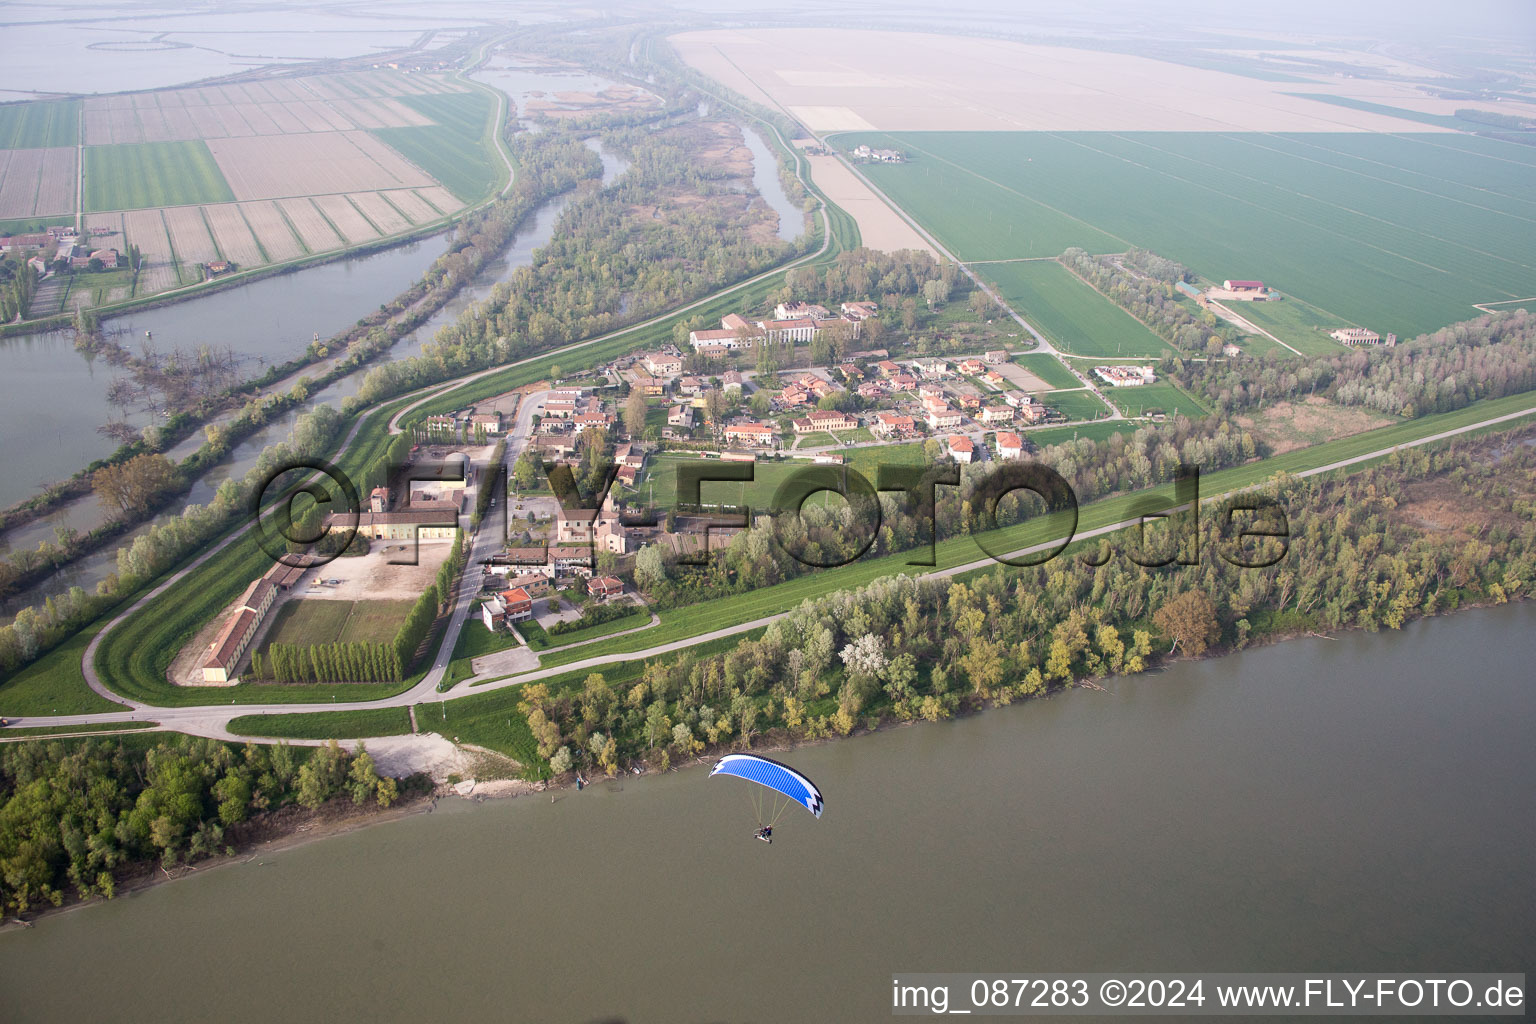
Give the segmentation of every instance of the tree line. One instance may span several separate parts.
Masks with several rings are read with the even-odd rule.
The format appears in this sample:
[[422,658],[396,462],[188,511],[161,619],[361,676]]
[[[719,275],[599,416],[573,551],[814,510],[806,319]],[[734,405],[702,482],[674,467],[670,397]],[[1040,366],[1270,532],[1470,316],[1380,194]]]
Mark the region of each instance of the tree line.
[[67,898],[112,897],[124,875],[154,863],[166,868],[233,852],[250,820],[293,803],[311,810],[340,795],[355,803],[388,807],[399,798],[399,782],[379,775],[363,745],[352,755],[334,743],[316,749],[233,744],[185,736],[173,736],[145,745],[113,738],[0,745],[0,918],[62,903]]
[[[1264,568],[1242,568],[1217,553],[1225,550],[1252,564],[1275,539],[1238,540],[1223,524],[1223,503],[1208,505],[1197,521],[1182,512],[1163,533],[1152,531],[1144,553],[1199,561],[1147,568],[1121,555],[1105,559],[1092,543],[1039,566],[995,566],[955,579],[892,577],[809,601],[723,654],[658,658],[614,683],[597,672],[569,683],[525,685],[521,705],[541,754],[556,772],[583,765],[610,772],[628,758],[662,766],[711,746],[740,748],[844,734],[888,720],[936,719],[994,704],[1002,704],[1110,675],[1142,671],[1173,652],[1197,657],[1212,648],[1240,649],[1260,639],[1314,630],[1400,628],[1410,620],[1472,604],[1525,598],[1536,583],[1536,457],[1529,427],[1510,434],[1397,453],[1370,470],[1343,477],[1275,480],[1258,493],[1276,501],[1288,520],[1289,539],[1280,560]],[[1459,495],[1480,501],[1465,523],[1428,528],[1412,506],[1423,497]],[[1108,542],[1130,544],[1124,533]]]

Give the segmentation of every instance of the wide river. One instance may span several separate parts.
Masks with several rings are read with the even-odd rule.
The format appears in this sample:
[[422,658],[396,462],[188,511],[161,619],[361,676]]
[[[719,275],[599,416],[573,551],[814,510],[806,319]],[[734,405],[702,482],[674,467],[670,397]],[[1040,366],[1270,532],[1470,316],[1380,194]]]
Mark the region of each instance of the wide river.
[[1535,603],[1422,622],[1402,632],[1297,641],[1071,693],[942,724],[901,729],[784,754],[827,793],[826,816],[786,815],[771,847],[754,841],[744,782],[708,779],[702,767],[548,796],[489,802],[446,801],[434,812],[221,868],[0,936],[0,990],[7,1020],[116,1020],[885,1021],[893,971],[1080,971],[1529,970],[1536,941],[1531,851],[1536,845]]

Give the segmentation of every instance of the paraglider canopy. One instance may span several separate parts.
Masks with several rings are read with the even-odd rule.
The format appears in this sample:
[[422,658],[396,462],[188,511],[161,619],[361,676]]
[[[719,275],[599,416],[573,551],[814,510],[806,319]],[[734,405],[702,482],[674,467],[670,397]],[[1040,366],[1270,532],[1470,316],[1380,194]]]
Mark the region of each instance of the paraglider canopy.
[[824,806],[822,795],[818,788],[805,776],[782,764],[762,756],[747,754],[730,754],[721,758],[712,769],[711,776],[728,775],[748,780],[782,795],[808,809],[817,819],[821,816]]

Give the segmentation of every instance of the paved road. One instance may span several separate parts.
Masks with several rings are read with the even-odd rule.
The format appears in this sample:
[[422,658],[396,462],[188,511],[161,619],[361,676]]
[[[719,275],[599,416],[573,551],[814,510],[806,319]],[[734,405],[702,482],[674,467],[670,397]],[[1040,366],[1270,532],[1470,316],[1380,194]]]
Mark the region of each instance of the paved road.
[[[336,711],[407,706],[434,699],[451,699],[471,692],[482,693],[564,673],[663,656],[714,639],[732,636],[766,625],[788,613],[778,613],[639,650],[593,657],[475,686],[461,683],[442,696],[435,692],[436,681],[423,683],[403,693],[373,701],[164,708],[124,700],[93,685],[97,692],[130,706],[125,711],[71,716],[43,716],[24,719],[23,727],[77,727],[81,725],[153,720],[172,730],[224,739],[238,739],[227,728],[230,719],[243,714]],[[1309,477],[1383,457],[1399,450],[1424,445],[1531,416],[1536,407],[1493,417],[1295,473],[1296,477]],[[982,568],[993,563],[988,557],[927,574],[943,578]],[[1077,534],[1075,539],[1090,539],[1135,525],[1139,520],[1129,519]],[[1033,545],[1008,553],[1007,558],[1019,557],[1056,547],[1060,540]],[[1209,494],[1203,500],[1218,499],[1222,494]]]

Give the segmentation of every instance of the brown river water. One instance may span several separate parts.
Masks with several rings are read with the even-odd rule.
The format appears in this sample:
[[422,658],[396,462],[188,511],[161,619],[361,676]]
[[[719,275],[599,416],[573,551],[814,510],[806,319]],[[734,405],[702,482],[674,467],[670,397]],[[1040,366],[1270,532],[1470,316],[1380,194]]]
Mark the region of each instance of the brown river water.
[[1301,640],[1164,671],[936,725],[897,729],[780,755],[819,783],[828,805],[820,822],[791,808],[768,845],[752,840],[754,820],[740,780],[708,779],[702,768],[508,801],[443,801],[435,810],[66,913],[0,936],[0,1019],[12,1021],[116,1020],[873,1021],[887,1019],[893,971],[1529,971],[1536,946],[1531,851],[1536,845],[1535,604],[1464,612],[1390,632]]

